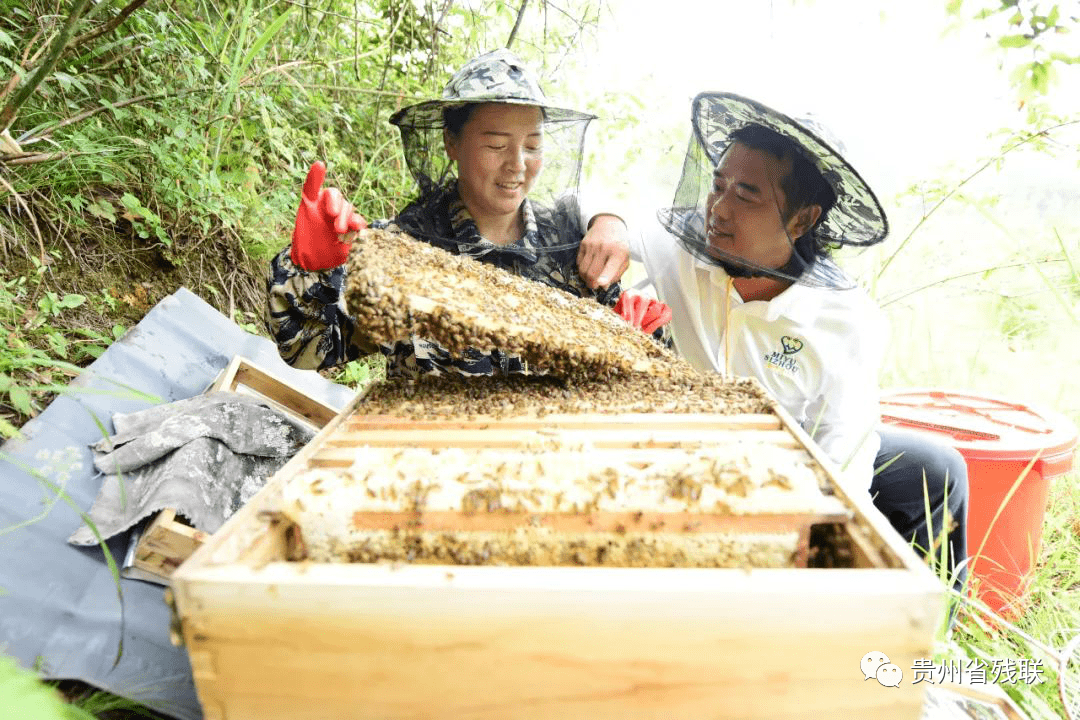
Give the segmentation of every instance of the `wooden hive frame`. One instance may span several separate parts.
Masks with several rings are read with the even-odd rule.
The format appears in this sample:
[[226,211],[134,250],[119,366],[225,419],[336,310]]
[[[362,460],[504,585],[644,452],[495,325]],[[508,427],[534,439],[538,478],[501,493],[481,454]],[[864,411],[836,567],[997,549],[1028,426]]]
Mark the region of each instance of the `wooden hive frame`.
[[[774,415],[645,414],[632,413],[613,415],[579,414],[469,419],[420,420],[378,415],[354,415],[308,459],[307,468],[345,469],[353,465],[356,448],[404,448],[529,451],[550,443],[586,444],[591,454],[646,461],[671,452],[681,457],[694,449],[722,445],[762,444],[772,448],[803,448]],[[563,532],[621,532],[663,529],[680,533],[732,533],[747,534],[793,532],[799,535],[793,565],[807,567],[811,526],[820,524],[846,523],[852,514],[837,501],[835,506],[784,512],[757,512],[750,514],[656,511],[524,512],[422,512],[353,512],[353,524],[373,528],[402,528],[421,523],[427,531],[497,531],[521,527],[547,527]]]
[[835,525],[850,552],[851,568],[748,569],[454,566],[288,562],[292,530],[279,511],[284,484],[299,473],[345,462],[348,446],[359,438],[396,445],[430,442],[431,423],[358,415],[358,396],[172,576],[173,601],[206,720],[334,718],[852,718],[918,718],[924,687],[905,681],[897,689],[864,680],[858,662],[870,650],[885,652],[902,670],[929,656],[942,605],[942,585],[874,508],[864,490],[847,487],[834,466],[782,408],[774,416],[612,416],[460,420],[441,423],[439,441],[518,443],[525,432],[560,427],[624,443],[628,433],[644,447],[681,442],[740,442],[759,432],[767,441],[802,447],[823,469],[849,515]]
[[223,391],[244,394],[256,397],[283,413],[307,425],[314,430],[318,430],[335,418],[338,413],[335,409],[301,392],[284,380],[242,356],[236,355],[205,392]]

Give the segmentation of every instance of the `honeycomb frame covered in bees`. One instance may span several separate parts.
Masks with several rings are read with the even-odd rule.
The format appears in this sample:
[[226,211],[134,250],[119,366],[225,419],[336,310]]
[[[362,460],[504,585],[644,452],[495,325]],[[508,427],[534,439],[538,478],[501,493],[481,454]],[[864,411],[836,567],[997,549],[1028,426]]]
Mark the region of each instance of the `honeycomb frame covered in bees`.
[[562,376],[587,374],[593,376],[645,372],[660,376],[687,369],[686,363],[594,299],[579,297],[488,264],[451,253],[399,232],[366,228],[355,240],[347,262],[345,302],[359,334],[372,342],[387,345],[414,336],[431,340],[458,355],[471,348],[485,353],[495,349],[523,359],[529,367]]
[[[620,448],[615,434],[604,437],[607,448],[593,446],[594,432],[574,432],[559,436],[515,428],[520,447],[478,448],[488,429],[442,431],[429,425],[418,430],[426,447],[372,447],[370,433],[361,433],[363,445],[331,450],[316,466],[291,478],[283,490],[282,513],[297,526],[298,559],[320,562],[404,562],[470,565],[665,567],[790,567],[806,563],[808,536],[812,523],[844,522],[849,514],[840,501],[824,494],[810,459],[800,449],[763,442],[741,442],[728,447],[693,448],[694,439],[668,448],[630,449],[634,434]],[[443,441],[467,446],[443,449]],[[398,433],[398,440],[408,444],[413,440]]]

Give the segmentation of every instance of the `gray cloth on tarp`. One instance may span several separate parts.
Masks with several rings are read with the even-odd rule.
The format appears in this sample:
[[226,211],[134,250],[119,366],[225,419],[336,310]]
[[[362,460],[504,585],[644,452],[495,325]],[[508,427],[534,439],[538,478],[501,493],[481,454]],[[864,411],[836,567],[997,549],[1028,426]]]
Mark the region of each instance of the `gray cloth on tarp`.
[[[160,585],[121,577],[124,610],[121,614],[115,579],[103,557],[102,548],[70,545],[66,539],[79,522],[78,512],[45,487],[46,481],[63,488],[73,503],[84,510],[92,505],[104,478],[94,469],[91,445],[113,431],[111,420],[117,413],[132,412],[202,394],[235,354],[246,358],[313,399],[340,410],[356,393],[311,371],[302,371],[284,364],[273,341],[247,332],[187,289],[180,289],[153,307],[142,320],[96,360],[38,415],[21,428],[23,436],[0,445],[0,624],[0,651],[49,679],[76,679],[141,703],[178,720],[202,719],[186,649],[169,643],[170,614]],[[130,532],[106,541],[114,556],[122,559]],[[123,653],[117,664],[116,655],[122,641]]]
[[[94,444],[94,468],[107,476],[88,514],[101,536],[106,539],[135,525],[141,519],[160,509],[173,508],[199,530],[214,532],[261,488],[268,478],[314,436],[312,431],[294,422],[259,399],[231,392],[215,392],[131,413],[117,413],[112,418],[116,433]],[[70,543],[91,546],[99,541],[84,523],[69,538]]]

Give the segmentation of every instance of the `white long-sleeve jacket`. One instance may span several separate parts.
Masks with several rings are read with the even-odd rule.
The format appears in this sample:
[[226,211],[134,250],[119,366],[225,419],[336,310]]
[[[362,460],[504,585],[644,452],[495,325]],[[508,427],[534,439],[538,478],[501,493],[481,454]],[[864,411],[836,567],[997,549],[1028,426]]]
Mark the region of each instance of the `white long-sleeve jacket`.
[[863,289],[831,290],[794,284],[771,301],[743,302],[724,269],[699,261],[684,250],[654,217],[629,231],[631,258],[642,262],[660,300],[672,309],[670,328],[677,352],[699,371],[756,377],[857,486],[869,489],[880,440],[875,430],[880,417],[878,376],[888,335],[885,316]]

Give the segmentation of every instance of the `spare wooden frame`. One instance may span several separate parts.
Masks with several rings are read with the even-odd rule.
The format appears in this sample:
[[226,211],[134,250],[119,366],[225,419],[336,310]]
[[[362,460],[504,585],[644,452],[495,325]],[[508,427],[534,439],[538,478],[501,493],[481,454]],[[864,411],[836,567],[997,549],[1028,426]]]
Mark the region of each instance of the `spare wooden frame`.
[[[171,574],[209,537],[206,532],[197,529],[178,517],[175,508],[165,508],[157,513],[138,535],[123,571],[125,576],[168,585]],[[232,392],[257,397],[273,408],[308,426],[313,431],[318,431],[337,415],[336,410],[297,390],[288,383],[243,357],[236,354],[205,392]]]

